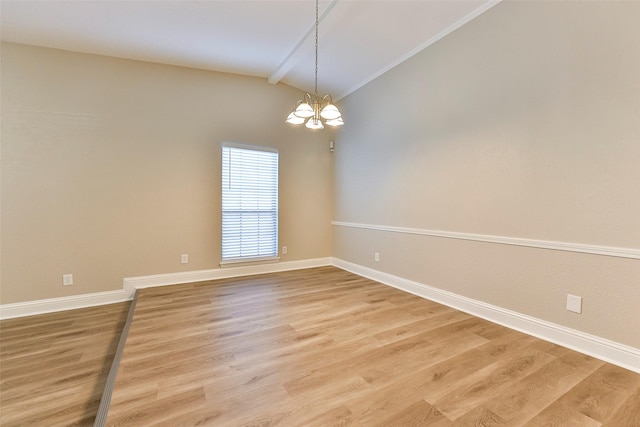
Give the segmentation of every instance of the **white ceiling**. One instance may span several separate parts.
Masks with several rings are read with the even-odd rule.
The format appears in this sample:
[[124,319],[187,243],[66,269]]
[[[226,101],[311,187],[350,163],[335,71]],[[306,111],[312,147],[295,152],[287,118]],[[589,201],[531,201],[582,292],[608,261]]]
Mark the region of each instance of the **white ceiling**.
[[[305,91],[314,91],[315,2],[310,0],[6,0],[0,0],[1,40],[47,47],[262,77],[273,83],[282,82]],[[336,100],[344,97],[498,3],[496,0],[320,0],[318,92],[331,93]]]

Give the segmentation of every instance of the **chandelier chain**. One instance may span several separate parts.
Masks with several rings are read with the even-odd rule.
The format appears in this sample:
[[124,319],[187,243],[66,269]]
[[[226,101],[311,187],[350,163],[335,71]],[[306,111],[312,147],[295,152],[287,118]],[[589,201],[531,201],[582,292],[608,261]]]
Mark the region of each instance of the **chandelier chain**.
[[313,95],[307,92],[303,98],[299,100],[293,110],[288,116],[285,122],[293,125],[305,124],[307,128],[316,130],[323,129],[325,123],[330,126],[342,126],[344,123],[341,113],[333,103],[331,96],[327,94],[322,99],[318,95],[318,80],[319,38],[319,0],[315,0],[315,71],[314,90]]
[[319,16],[318,12],[319,6],[319,0],[316,0],[316,8],[315,13],[316,11],[315,32],[315,93],[316,99],[318,96],[318,90],[317,86],[318,76],[318,32],[319,20],[318,16]]

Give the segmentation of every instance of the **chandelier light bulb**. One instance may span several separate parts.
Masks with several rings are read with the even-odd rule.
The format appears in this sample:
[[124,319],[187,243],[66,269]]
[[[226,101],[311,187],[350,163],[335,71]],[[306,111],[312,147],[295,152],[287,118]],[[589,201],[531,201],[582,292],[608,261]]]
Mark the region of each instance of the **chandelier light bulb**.
[[327,119],[326,124],[330,126],[340,126],[344,124],[344,122],[341,117],[337,117],[339,118],[328,120]]
[[295,112],[291,112],[287,118],[286,121],[286,123],[293,124],[303,124],[305,121],[305,119],[296,115]]
[[340,118],[341,114],[336,106],[330,103],[323,108],[320,114],[322,118],[329,120]]
[[315,130],[319,129],[323,129],[324,127],[321,120],[319,118],[313,117],[307,121],[305,126],[310,129]]
[[312,107],[306,102],[301,102],[297,107],[294,112],[295,115],[302,118],[308,118],[313,116],[314,115],[314,111]]

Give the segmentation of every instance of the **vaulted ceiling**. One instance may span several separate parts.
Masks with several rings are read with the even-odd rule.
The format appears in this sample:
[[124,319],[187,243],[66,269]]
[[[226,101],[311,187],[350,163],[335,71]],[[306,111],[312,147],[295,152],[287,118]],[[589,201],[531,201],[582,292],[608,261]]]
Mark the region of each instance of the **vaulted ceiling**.
[[[305,91],[313,91],[315,62],[315,2],[310,0],[52,0],[0,0],[1,40],[47,47],[262,77],[273,83],[282,82]],[[320,0],[318,92],[330,92],[336,100],[342,98],[471,20],[501,0]]]

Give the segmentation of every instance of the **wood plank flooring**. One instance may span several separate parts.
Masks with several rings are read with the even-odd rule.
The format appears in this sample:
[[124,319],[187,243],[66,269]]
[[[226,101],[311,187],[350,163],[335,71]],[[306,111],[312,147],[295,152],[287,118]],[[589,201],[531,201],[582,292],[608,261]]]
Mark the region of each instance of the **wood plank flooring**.
[[[107,425],[320,426],[604,426],[627,427],[640,426],[640,375],[328,266],[317,269],[141,290],[107,419]],[[40,425],[44,426],[91,425],[130,304],[127,303],[0,321],[0,426]]]
[[121,332],[126,320],[130,302],[0,321],[0,426],[69,426],[73,425],[92,426]]
[[526,335],[332,267],[140,290],[106,420],[108,426],[190,425],[237,426],[599,426],[626,427],[640,426],[640,375],[593,358]]

